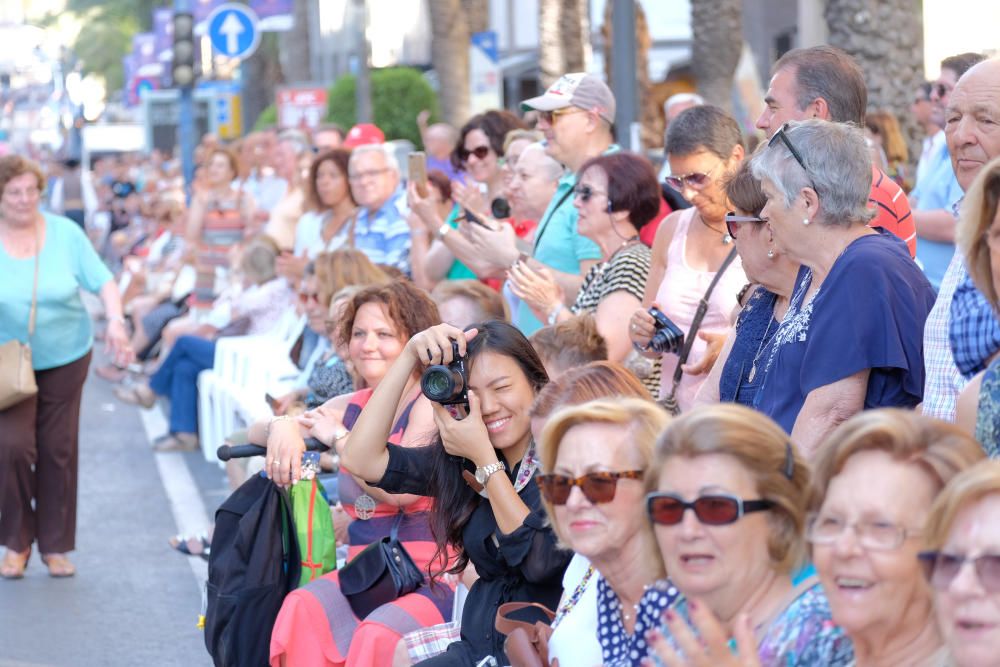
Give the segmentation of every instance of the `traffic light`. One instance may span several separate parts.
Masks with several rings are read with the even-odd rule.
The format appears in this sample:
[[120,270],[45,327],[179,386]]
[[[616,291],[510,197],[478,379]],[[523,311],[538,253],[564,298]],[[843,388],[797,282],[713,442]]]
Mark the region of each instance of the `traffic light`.
[[195,64],[194,21],[192,13],[175,13],[173,17],[173,47],[172,78],[173,86],[179,88],[189,88],[193,86],[196,77]]

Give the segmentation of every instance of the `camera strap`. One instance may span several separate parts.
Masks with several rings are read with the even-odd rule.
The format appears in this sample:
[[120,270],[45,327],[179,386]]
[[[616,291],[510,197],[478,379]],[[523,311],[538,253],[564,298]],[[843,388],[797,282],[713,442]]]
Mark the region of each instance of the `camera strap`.
[[698,331],[709,307],[709,300],[718,282],[737,255],[737,251],[734,246],[717,271],[700,301],[681,350],[678,356],[678,362],[673,375],[673,383],[670,393],[663,399],[664,403],[675,402],[675,395],[683,375],[682,366],[686,363]]

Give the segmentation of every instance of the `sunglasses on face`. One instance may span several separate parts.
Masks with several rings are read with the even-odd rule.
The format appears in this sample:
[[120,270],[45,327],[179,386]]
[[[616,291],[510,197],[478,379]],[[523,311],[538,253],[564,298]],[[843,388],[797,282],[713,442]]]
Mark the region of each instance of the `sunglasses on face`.
[[592,197],[596,195],[606,195],[607,193],[603,191],[597,190],[588,185],[576,185],[573,191],[575,196],[585,203],[589,202]]
[[539,111],[539,117],[545,121],[549,125],[554,125],[556,119],[562,116],[578,113],[587,113],[586,110],[572,107],[568,108],[560,109],[552,111]]
[[467,162],[470,156],[475,156],[478,160],[482,160],[486,159],[492,149],[488,146],[483,145],[471,150],[461,149],[459,153],[460,160],[464,163]]
[[577,478],[556,474],[541,474],[536,476],[536,480],[545,499],[554,505],[565,505],[574,486],[579,486],[586,499],[593,504],[601,504],[611,502],[615,496],[618,480],[623,479],[630,479],[641,480],[643,476],[643,471],[634,470],[618,472],[594,472]]
[[787,122],[771,138],[768,143],[768,148],[773,148],[779,141],[784,144],[790,153],[806,174],[811,186],[816,190],[815,184],[813,182],[810,171],[807,167],[799,151],[796,149],[787,135],[787,133],[791,128]]
[[766,223],[766,220],[758,216],[747,216],[739,215],[732,211],[729,211],[725,217],[725,222],[728,234],[734,239],[737,237],[736,232],[739,223]]
[[694,172],[685,175],[677,176],[672,175],[664,178],[664,181],[667,185],[681,193],[686,186],[696,190],[702,189],[709,183],[711,175],[716,171],[721,164],[721,162],[706,173]]
[[315,293],[307,293],[301,292],[297,295],[301,304],[306,305],[312,303],[318,303],[318,295]]
[[980,585],[986,592],[991,594],[1000,593],[1000,554],[984,554],[975,558],[938,551],[919,552],[918,557],[924,568],[924,573],[932,587],[939,591],[944,591],[948,589],[967,562],[972,564]]
[[652,523],[667,526],[679,525],[683,520],[684,514],[688,509],[693,510],[697,518],[702,524],[715,526],[732,524],[746,514],[771,509],[775,504],[770,500],[746,500],[723,494],[714,494],[701,496],[689,502],[674,494],[659,492],[653,492],[646,496],[647,515]]

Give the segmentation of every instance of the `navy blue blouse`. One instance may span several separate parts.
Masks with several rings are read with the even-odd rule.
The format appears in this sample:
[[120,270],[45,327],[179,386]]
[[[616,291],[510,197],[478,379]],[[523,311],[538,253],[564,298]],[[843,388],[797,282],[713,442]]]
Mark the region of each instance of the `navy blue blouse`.
[[759,285],[751,295],[746,304],[739,314],[736,324],[736,336],[720,377],[719,386],[720,402],[735,402],[748,407],[753,407],[756,395],[762,383],[772,341],[779,327],[779,323],[773,319],[773,309],[778,296]]
[[803,299],[811,284],[812,272],[805,266],[800,270],[789,308],[774,339],[765,367],[765,375],[754,406],[775,420],[790,433],[807,395],[813,390],[833,383],[870,368],[864,409],[883,407],[915,407],[922,399],[924,372],[922,341],[925,321],[935,301],[933,289],[900,240],[882,229],[877,234],[862,236],[849,245],[835,263],[823,284],[808,302]]

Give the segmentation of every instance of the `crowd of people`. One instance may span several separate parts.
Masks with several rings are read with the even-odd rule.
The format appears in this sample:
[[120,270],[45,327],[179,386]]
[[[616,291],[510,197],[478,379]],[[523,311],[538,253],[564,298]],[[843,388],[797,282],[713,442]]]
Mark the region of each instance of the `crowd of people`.
[[[895,116],[868,108],[865,76],[850,54],[823,46],[790,51],[774,64],[754,145],[731,114],[688,93],[668,100],[663,167],[614,143],[614,94],[597,74],[569,73],[512,111],[487,110],[457,129],[420,115],[427,180],[403,170],[398,149],[374,125],[257,132],[227,147],[210,135],[200,143],[190,206],[186,206],[174,164],[160,156],[97,167],[85,188],[71,166],[54,178],[58,196],[45,203],[46,175],[23,157],[0,158],[0,267],[12,278],[0,285],[0,339],[28,341],[34,271],[37,275],[37,331],[30,339],[39,394],[0,412],[0,539],[6,547],[0,577],[22,577],[35,541],[53,576],[73,575],[78,412],[93,336],[77,287],[100,294],[111,363],[95,370],[124,402],[169,408],[169,431],[153,444],[157,452],[199,449],[198,374],[213,368],[220,337],[267,335],[290,320],[302,327],[291,353],[300,373],[264,414],[229,439],[267,447],[263,461],[229,467],[234,487],[259,469],[281,488],[302,482],[305,439],[316,438],[330,449],[320,459],[333,525],[347,563],[370,544],[396,537],[423,574],[424,585],[360,615],[335,570],[288,594],[270,632],[271,665],[511,665],[497,610],[506,603],[536,603],[517,618],[551,625],[547,658],[562,665],[899,665],[987,667],[1000,651],[1000,462],[1000,325],[1000,61],[966,53],[943,60],[941,78],[916,90],[912,112],[925,136],[919,161],[911,162]],[[421,381],[430,366],[444,367],[459,386],[449,397],[431,395]],[[172,540],[185,554],[206,556],[212,537]]]

